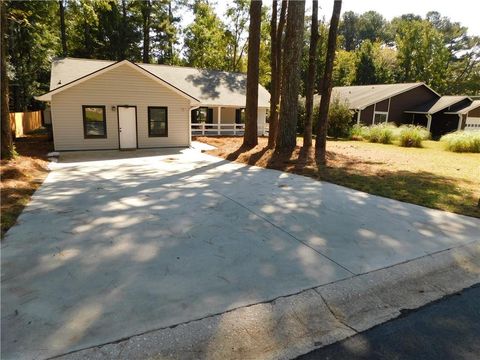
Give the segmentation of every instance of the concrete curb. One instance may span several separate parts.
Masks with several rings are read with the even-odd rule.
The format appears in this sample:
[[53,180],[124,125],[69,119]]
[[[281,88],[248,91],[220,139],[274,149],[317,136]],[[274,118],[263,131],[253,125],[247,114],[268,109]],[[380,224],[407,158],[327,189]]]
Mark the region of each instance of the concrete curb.
[[480,282],[480,240],[464,246],[447,250],[383,269],[304,291],[294,295],[278,298],[270,302],[252,305],[169,328],[160,329],[113,343],[86,349],[58,357],[63,360],[94,359],[290,359],[315,349],[341,340],[398,316],[405,310],[414,309]]

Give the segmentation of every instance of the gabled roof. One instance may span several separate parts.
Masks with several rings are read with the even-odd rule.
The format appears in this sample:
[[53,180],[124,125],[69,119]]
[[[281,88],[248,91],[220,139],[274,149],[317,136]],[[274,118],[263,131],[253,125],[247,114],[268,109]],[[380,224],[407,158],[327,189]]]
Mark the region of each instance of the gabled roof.
[[[384,84],[376,85],[364,85],[352,86],[334,87],[332,91],[332,98],[338,96],[348,102],[350,109],[357,110],[362,110],[369,106],[421,86],[424,86],[438,96],[441,96],[422,82],[417,83]],[[314,96],[314,102],[319,102],[321,98],[320,94]]]
[[[209,70],[205,70],[188,67],[135,63],[127,62],[141,69],[150,75],[162,81],[170,86],[194,99],[203,105],[244,107],[246,102],[246,74]],[[125,61],[119,62],[70,58],[56,59],[52,65],[50,85],[50,92],[37,99],[48,100],[48,94],[52,95],[53,92],[66,84],[72,84],[80,79],[84,79],[89,76],[94,76],[103,70],[115,64],[124,63]],[[263,86],[259,85],[259,107],[269,107],[270,94]]]
[[[44,101],[51,101],[51,96],[88,80],[123,65],[128,66],[159,83],[166,86],[180,95],[190,100],[195,104],[199,103],[198,99],[197,99],[166,81],[160,78],[131,62],[127,60],[122,60],[124,61],[113,62],[94,71],[81,76],[77,78],[73,78],[71,72],[67,72],[69,76],[64,77],[68,80],[63,81],[60,79],[53,79],[53,67],[52,65],[51,85],[50,83],[51,89],[48,93],[36,97],[37,100]],[[51,88],[53,83],[53,89]]]
[[405,111],[406,113],[427,114],[433,114],[455,105],[463,101],[463,100],[470,99],[468,96],[443,96],[435,100]]
[[471,104],[464,107],[463,108],[452,111],[444,112],[447,114],[466,114],[472,110],[473,110],[480,107],[480,100],[473,100]]

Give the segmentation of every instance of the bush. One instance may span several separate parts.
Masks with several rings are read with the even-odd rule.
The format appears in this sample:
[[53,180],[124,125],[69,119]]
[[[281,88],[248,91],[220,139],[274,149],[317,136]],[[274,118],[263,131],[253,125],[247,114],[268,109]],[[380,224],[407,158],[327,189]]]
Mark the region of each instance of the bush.
[[376,143],[391,144],[396,137],[397,133],[397,127],[394,125],[385,123],[383,124],[373,125],[369,127],[368,136],[367,138],[369,142]]
[[480,131],[477,130],[473,131],[458,131],[445,135],[441,137],[440,141],[446,143],[446,149],[450,151],[457,152],[469,152],[480,153]]
[[410,125],[404,125],[399,128],[399,138],[400,146],[407,147],[422,147],[422,141],[430,139],[430,132],[425,128],[420,126]]
[[348,138],[350,134],[352,127],[352,113],[347,102],[342,100],[338,97],[334,97],[331,103],[329,108],[328,119],[328,124],[327,135],[336,138]]
[[361,141],[365,140],[369,138],[369,127],[356,124],[351,128],[349,138],[352,140]]

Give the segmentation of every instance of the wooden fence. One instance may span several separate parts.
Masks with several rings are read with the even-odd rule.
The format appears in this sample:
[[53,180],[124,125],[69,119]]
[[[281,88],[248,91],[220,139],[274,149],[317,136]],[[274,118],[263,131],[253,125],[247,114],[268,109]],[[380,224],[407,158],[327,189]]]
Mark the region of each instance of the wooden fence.
[[19,137],[23,136],[28,133],[41,127],[42,125],[42,116],[41,111],[36,111],[32,112],[22,112],[10,113],[10,121],[13,135],[15,133],[15,137]]

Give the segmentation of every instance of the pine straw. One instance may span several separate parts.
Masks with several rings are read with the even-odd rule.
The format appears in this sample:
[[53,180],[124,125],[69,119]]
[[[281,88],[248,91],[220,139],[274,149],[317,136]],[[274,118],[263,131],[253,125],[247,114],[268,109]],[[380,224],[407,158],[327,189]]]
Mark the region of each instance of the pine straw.
[[14,159],[8,161],[0,160],[0,173],[1,179],[0,183],[1,199],[1,237],[3,238],[6,231],[17,222],[16,220],[28,202],[35,191],[42,183],[48,173],[48,164],[46,156],[48,152],[52,150],[52,145],[45,136],[36,135],[18,139],[15,144],[16,150],[18,154]]

